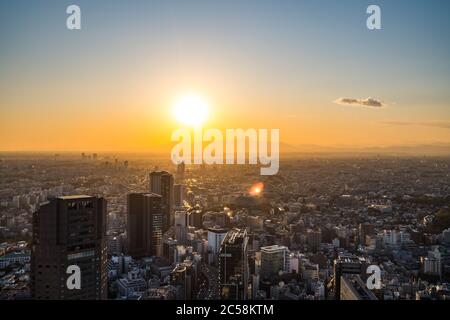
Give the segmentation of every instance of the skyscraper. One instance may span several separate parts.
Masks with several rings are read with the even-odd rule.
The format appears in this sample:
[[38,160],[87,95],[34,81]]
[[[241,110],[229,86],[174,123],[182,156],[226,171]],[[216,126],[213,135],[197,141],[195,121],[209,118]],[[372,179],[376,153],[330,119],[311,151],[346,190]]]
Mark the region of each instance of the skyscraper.
[[177,175],[176,173],[177,179],[178,181],[183,180],[185,176],[185,164],[186,163],[182,162],[177,165]]
[[308,250],[315,252],[320,249],[321,242],[322,238],[322,234],[320,230],[318,231],[312,230],[308,230],[307,233],[307,240]]
[[188,300],[192,299],[192,295],[194,287],[196,280],[194,266],[192,260],[187,260],[182,263],[176,265],[176,266],[173,270],[170,275],[170,284],[176,287],[177,293],[177,300]]
[[177,240],[179,244],[185,244],[187,239],[187,235],[189,226],[189,216],[190,214],[186,211],[176,211],[174,215],[175,215],[175,232],[176,240]]
[[221,245],[219,253],[219,273],[220,295],[222,299],[229,300],[247,300],[248,282],[249,273],[248,258],[248,242],[249,238],[246,229],[239,229],[235,228],[228,232]]
[[366,265],[366,261],[362,258],[358,258],[357,256],[349,254],[340,254],[334,262],[334,281],[335,299],[338,300],[340,299],[341,289],[341,279],[342,275],[361,275],[365,270]]
[[340,300],[378,300],[374,294],[374,293],[369,290],[366,285],[361,279],[360,275],[342,275],[340,281],[341,285],[340,288]]
[[174,180],[173,176],[169,173],[165,171],[155,171],[150,173],[149,177],[150,181],[150,192],[158,194],[162,196],[161,204],[163,215],[163,232],[165,232],[173,225],[174,221],[173,211],[174,199]]
[[[107,261],[106,238],[106,201],[102,198],[80,195],[78,196],[64,196],[51,199],[40,207],[33,215],[33,229],[31,275],[31,287],[33,299],[107,299],[107,284],[106,265]],[[71,273],[67,274],[68,266],[78,266],[80,270],[80,289],[68,289],[67,280]]]
[[175,184],[174,187],[174,203],[175,207],[181,207],[185,204],[184,203],[185,185],[181,184]]
[[140,257],[156,255],[160,255],[161,245],[163,230],[163,221],[162,198],[160,195],[153,193],[130,193],[127,198],[127,212],[128,216],[127,229],[128,244],[127,249],[128,254],[134,257]]
[[228,231],[227,229],[219,227],[220,226],[214,226],[216,227],[209,228],[207,238],[208,236],[208,263],[210,264],[217,265],[218,259],[217,260],[218,255],[223,239],[225,238]]
[[190,225],[191,225],[198,229],[202,229],[203,227],[203,218],[204,212],[200,209],[193,209],[195,210],[191,210],[190,219]]

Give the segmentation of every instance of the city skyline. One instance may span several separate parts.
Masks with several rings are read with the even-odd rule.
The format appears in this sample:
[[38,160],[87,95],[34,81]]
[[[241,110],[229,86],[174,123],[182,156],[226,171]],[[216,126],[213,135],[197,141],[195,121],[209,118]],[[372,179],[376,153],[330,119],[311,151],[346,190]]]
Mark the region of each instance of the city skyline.
[[[400,306],[406,301],[418,301],[407,306],[429,311],[422,301],[450,301],[450,2],[441,0],[131,0],[1,0],[0,13],[0,300],[105,300],[103,311],[117,308],[127,312],[142,304],[147,312],[202,317],[253,315],[290,318],[312,301],[313,312],[331,309],[332,317],[341,312],[362,316],[339,300],[377,300],[377,304]],[[140,301],[124,308],[121,301]]]
[[237,300],[271,305],[276,300],[304,301],[314,300],[449,300],[450,261],[449,157],[302,158],[290,158],[276,176],[260,176],[253,166],[175,166],[168,160],[145,159],[131,161],[84,155],[78,158],[9,158],[0,160],[0,299],[195,300]]

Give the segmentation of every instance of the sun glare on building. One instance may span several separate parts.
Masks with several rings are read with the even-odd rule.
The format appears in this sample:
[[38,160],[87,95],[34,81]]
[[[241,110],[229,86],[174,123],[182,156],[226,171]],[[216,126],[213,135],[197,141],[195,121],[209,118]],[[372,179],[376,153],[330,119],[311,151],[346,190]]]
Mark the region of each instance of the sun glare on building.
[[261,182],[260,182],[252,185],[249,191],[249,194],[253,196],[257,196],[261,195],[262,192],[264,188],[264,184]]

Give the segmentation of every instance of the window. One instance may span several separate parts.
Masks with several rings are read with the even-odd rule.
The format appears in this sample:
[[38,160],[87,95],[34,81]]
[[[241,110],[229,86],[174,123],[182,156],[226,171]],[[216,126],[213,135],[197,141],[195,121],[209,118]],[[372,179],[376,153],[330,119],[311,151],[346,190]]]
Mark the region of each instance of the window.
[[73,201],[72,202],[68,202],[67,206],[68,210],[77,210],[78,207],[77,202]]

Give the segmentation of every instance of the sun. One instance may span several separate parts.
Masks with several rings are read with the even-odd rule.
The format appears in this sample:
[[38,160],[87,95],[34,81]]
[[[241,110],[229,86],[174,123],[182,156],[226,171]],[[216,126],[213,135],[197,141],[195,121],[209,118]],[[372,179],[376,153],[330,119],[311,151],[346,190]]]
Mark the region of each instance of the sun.
[[181,123],[186,125],[193,126],[199,126],[203,124],[206,120],[208,116],[208,112],[209,106],[207,102],[204,98],[200,96],[195,94],[190,93],[182,96],[176,101],[173,107],[173,114],[176,120]]

